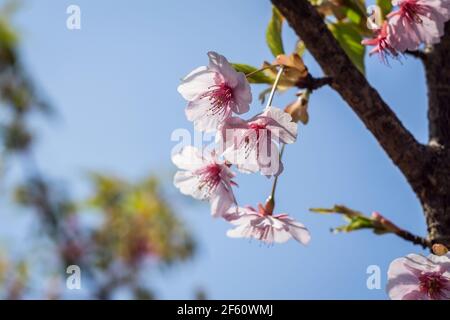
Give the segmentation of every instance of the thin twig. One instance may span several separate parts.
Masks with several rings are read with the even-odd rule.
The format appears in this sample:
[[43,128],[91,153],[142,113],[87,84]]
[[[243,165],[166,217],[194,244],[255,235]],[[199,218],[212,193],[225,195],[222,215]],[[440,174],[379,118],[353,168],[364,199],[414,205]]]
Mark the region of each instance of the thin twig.
[[266,70],[275,68],[279,66],[278,64],[275,64],[265,67],[262,68],[251,72],[244,75],[247,77],[247,78],[253,76],[255,74]]
[[331,85],[333,81],[332,77],[326,77],[316,78],[308,74],[308,76],[307,77],[302,79],[296,83],[296,86],[301,89],[307,89],[311,91],[311,92],[320,88],[327,85]]
[[284,71],[285,66],[281,66],[278,72],[275,80],[273,85],[267,102],[266,109],[272,104],[273,98],[275,93],[282,74]]
[[[272,187],[270,198],[274,200],[275,198],[275,193],[279,176],[280,175],[276,175],[274,179],[274,181]],[[281,148],[280,154],[279,156],[280,162],[283,155],[285,148],[285,144],[283,144]]]
[[427,239],[413,234],[408,231],[404,230],[400,230],[394,234],[398,236],[405,240],[413,243],[414,244],[422,246],[425,249],[431,249],[432,247],[432,243],[431,241]]
[[408,51],[405,51],[405,54],[409,55],[415,58],[419,59],[423,61],[425,61],[427,56],[425,52],[418,50],[413,50],[415,51],[410,50],[406,50]]

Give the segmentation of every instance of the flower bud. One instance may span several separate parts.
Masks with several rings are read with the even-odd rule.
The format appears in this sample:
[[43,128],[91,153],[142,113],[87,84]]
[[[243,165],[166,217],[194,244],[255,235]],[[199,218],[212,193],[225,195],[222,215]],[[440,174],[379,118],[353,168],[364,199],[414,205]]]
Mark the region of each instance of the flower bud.
[[381,224],[381,226],[386,230],[384,231],[396,233],[401,231],[401,229],[394,224],[389,220],[383,216],[378,212],[373,212],[372,215],[372,219],[376,221]]
[[264,208],[264,212],[267,214],[272,215],[275,206],[275,202],[272,196],[269,196],[266,201]]
[[308,91],[304,91],[306,92],[301,93],[296,101],[290,104],[285,108],[285,112],[289,113],[292,117],[292,121],[296,122],[300,122],[299,121],[305,125],[308,123],[309,119],[308,109],[309,95]]
[[441,244],[435,244],[432,246],[432,250],[435,255],[440,256],[446,255],[448,252],[448,248]]

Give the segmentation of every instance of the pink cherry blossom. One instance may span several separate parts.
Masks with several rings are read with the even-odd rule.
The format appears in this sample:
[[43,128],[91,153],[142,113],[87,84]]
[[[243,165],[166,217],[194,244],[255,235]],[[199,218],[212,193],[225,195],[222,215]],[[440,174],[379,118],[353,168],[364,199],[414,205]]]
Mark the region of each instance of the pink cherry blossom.
[[234,238],[255,238],[268,244],[277,243],[283,243],[292,238],[305,245],[309,243],[310,239],[310,235],[309,232],[304,225],[291,218],[286,214],[273,215],[265,210],[263,206],[261,204],[257,210],[251,207],[239,207],[230,209],[224,218],[236,226],[237,227],[226,232],[228,236]]
[[446,21],[450,19],[450,0],[393,0],[392,3],[400,8],[388,15],[390,29],[388,33],[388,40],[392,47],[399,51],[403,52],[407,50],[416,50],[421,43],[430,44],[434,44],[439,42],[441,37],[444,33],[444,26]]
[[231,186],[237,185],[232,179],[236,176],[225,163],[217,158],[215,152],[207,153],[201,153],[196,147],[188,146],[172,156],[173,163],[182,170],[176,173],[174,179],[174,184],[183,194],[188,195],[200,200],[209,200],[211,204],[211,213],[214,217],[221,216],[233,205],[236,203]]
[[182,81],[178,88],[178,92],[189,102],[186,111],[187,119],[194,122],[196,130],[209,132],[217,130],[224,121],[231,116],[233,112],[237,114],[243,114],[249,110],[249,105],[252,100],[251,89],[244,73],[236,72],[226,59],[226,58],[219,54],[214,52],[209,52],[209,66],[199,67],[186,76]]
[[263,113],[257,115],[249,120],[244,120],[237,117],[231,117],[226,121],[217,137],[218,147],[223,153],[224,158],[231,163],[236,165],[239,170],[245,173],[251,173],[259,171],[264,175],[268,176],[281,174],[282,166],[280,161],[278,145],[281,143],[287,144],[295,142],[297,135],[297,124],[292,121],[292,117],[287,113],[280,109],[272,107],[268,107]]
[[370,51],[369,55],[378,54],[381,60],[385,63],[387,63],[387,57],[389,56],[393,57],[397,57],[398,53],[396,49],[394,49],[388,40],[388,30],[389,30],[387,21],[385,21],[381,27],[375,31],[375,37],[371,39],[366,39],[362,41],[362,45],[373,46],[375,47]]
[[396,300],[446,300],[450,299],[450,254],[443,256],[437,256],[432,254],[427,257],[415,254],[410,254],[405,257],[396,259],[390,264],[388,272],[388,280],[387,291],[391,299]]

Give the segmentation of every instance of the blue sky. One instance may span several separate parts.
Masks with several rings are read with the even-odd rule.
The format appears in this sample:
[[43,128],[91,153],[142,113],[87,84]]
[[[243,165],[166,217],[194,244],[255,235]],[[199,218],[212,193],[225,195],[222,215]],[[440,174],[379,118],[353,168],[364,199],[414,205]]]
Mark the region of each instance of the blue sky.
[[[30,73],[59,111],[59,120],[45,125],[37,123],[40,133],[36,154],[40,167],[54,177],[73,182],[71,192],[80,197],[88,193],[84,175],[87,170],[102,170],[134,179],[154,171],[169,181],[175,169],[170,160],[170,152],[175,143],[170,140],[171,131],[178,128],[193,129],[184,114],[185,103],[176,90],[180,78],[196,67],[207,63],[206,51],[212,50],[222,53],[232,61],[258,65],[272,57],[265,44],[265,28],[271,13],[270,1],[226,1],[207,0],[177,1],[36,0],[26,1],[14,20],[21,33],[23,59]],[[310,103],[310,124],[300,127],[298,143],[288,146],[284,157],[285,171],[281,177],[278,192],[278,211],[289,213],[310,228],[313,239],[307,248],[295,242],[267,247],[253,241],[230,239],[225,236],[228,224],[211,218],[206,204],[192,205],[187,199],[175,197],[179,215],[193,231],[199,243],[198,253],[192,261],[163,272],[153,271],[148,274],[160,298],[192,298],[194,288],[204,288],[209,298],[218,299],[246,298],[251,299],[385,299],[386,268],[393,259],[421,249],[391,235],[377,236],[367,231],[335,235],[328,230],[342,223],[340,217],[315,215],[308,212],[308,208],[340,203],[368,213],[377,210],[404,228],[421,235],[427,231],[419,203],[403,177],[348,106],[332,90],[325,88],[313,94]],[[426,99],[423,70],[418,62],[411,58],[385,66],[374,57],[366,59],[368,78],[416,137],[423,143],[427,138]],[[267,198],[271,183],[259,175],[239,175],[237,197],[241,204],[256,204]],[[66,30],[66,7],[71,4],[80,5],[82,14],[82,30]],[[366,268],[374,264],[380,266],[382,273],[382,290],[368,290]],[[273,105],[283,107],[294,98],[293,91],[275,97]],[[285,27],[284,36],[286,50],[294,47],[296,36]],[[255,115],[262,107],[255,97],[262,88],[253,86],[254,100],[250,113]],[[305,60],[313,75],[320,76],[322,72],[308,55]],[[168,183],[168,194],[177,195],[177,190]],[[16,223],[13,218],[8,223]]]

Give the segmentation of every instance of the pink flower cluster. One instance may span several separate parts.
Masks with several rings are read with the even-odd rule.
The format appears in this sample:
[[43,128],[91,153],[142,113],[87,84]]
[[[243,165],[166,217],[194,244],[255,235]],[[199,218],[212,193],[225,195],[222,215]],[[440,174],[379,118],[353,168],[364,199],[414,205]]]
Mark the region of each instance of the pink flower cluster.
[[259,210],[239,207],[233,192],[235,173],[230,169],[234,165],[239,172],[248,173],[259,172],[267,177],[280,175],[282,168],[279,148],[281,144],[289,144],[296,141],[297,133],[297,124],[293,122],[291,116],[282,110],[271,106],[266,107],[264,111],[247,120],[242,119],[237,116],[247,112],[252,99],[251,89],[244,73],[235,71],[225,57],[214,52],[209,52],[209,65],[197,68],[184,78],[177,91],[189,102],[185,112],[188,120],[192,121],[196,130],[206,132],[216,132],[216,150],[211,151],[201,150],[192,146],[186,146],[172,156],[172,160],[179,169],[174,178],[174,185],[184,194],[189,195],[197,199],[210,201],[211,213],[214,217],[222,217],[237,227],[227,233],[231,237],[247,237],[255,238],[267,243],[284,242],[292,238],[304,244],[308,243],[310,238],[308,229],[285,214],[273,215],[271,211],[260,206]]
[[388,272],[388,281],[387,290],[389,297],[393,300],[450,300],[450,252],[443,256],[439,256],[431,254],[427,257],[416,254],[412,254],[396,259],[390,264]]
[[370,51],[370,54],[378,53],[382,60],[386,62],[386,56],[392,56],[396,57],[400,53],[409,50],[417,50],[421,44],[430,45],[438,43],[443,35],[444,31],[445,22],[450,19],[450,0],[393,0],[392,3],[397,9],[389,14],[383,24],[376,29],[374,38],[363,40],[362,44],[375,47]]

